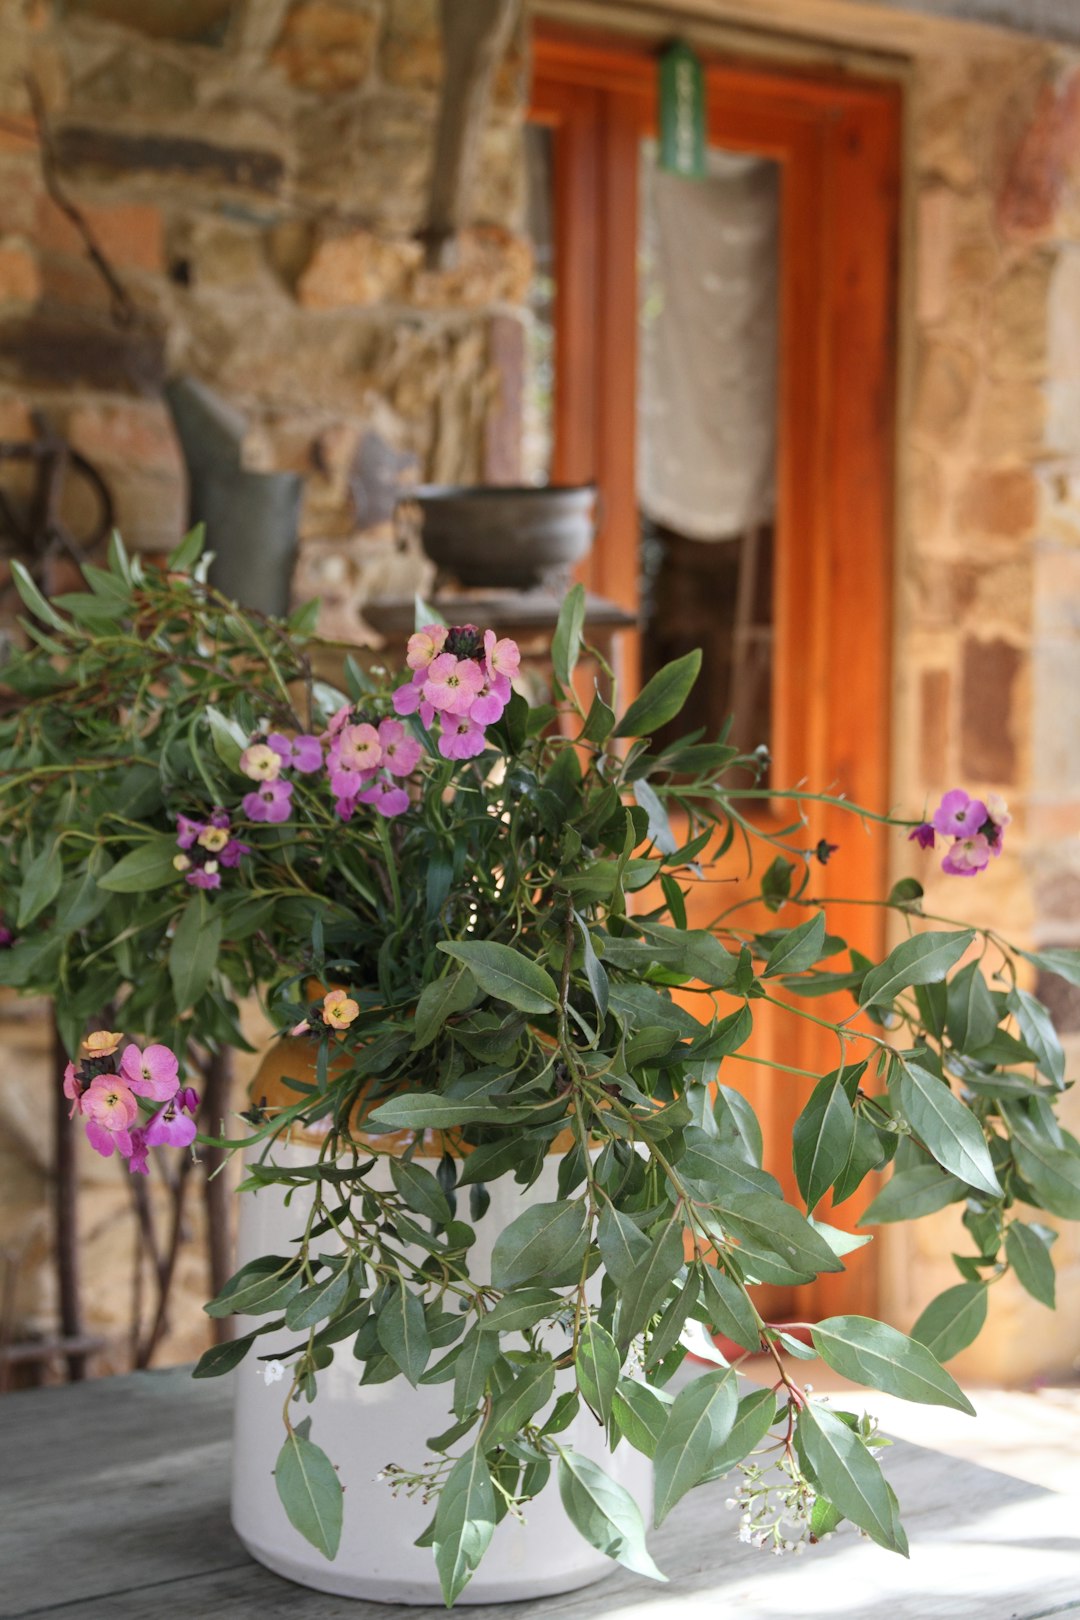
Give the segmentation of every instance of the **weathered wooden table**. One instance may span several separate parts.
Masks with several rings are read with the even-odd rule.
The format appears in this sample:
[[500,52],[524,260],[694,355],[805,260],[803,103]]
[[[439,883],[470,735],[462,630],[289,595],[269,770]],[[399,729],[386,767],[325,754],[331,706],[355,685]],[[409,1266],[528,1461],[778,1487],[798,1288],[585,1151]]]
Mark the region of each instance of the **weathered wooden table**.
[[[200,1620],[324,1620],[342,1616],[352,1620],[433,1620],[443,1609],[359,1603],[305,1591],[263,1570],[248,1558],[230,1529],[227,1513],[230,1431],[228,1379],[194,1384],[182,1368],[4,1397],[0,1402],[0,1617],[57,1616],[62,1620]],[[684,1501],[651,1540],[652,1551],[671,1579],[666,1587],[620,1572],[598,1586],[551,1600],[466,1610],[476,1620],[593,1620],[817,1620],[1040,1620],[1080,1614],[1080,1501],[899,1441],[888,1454],[887,1469],[900,1498],[913,1552],[909,1563],[885,1553],[846,1530],[802,1557],[774,1558],[737,1543],[735,1515],[724,1509],[725,1483],[703,1488]]]

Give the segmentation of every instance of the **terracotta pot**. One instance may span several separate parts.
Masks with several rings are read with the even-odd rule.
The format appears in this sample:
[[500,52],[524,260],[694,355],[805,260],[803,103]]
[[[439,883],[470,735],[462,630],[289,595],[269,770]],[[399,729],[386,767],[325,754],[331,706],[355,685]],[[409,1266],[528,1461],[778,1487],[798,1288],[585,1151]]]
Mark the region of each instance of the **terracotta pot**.
[[[413,1499],[395,1498],[376,1476],[389,1461],[416,1468],[429,1456],[425,1440],[448,1427],[448,1385],[410,1387],[403,1378],[363,1387],[346,1342],[339,1346],[332,1366],[320,1374],[318,1398],[311,1408],[312,1437],[333,1458],[345,1489],[345,1524],[338,1558],[328,1563],[289,1523],[278,1499],[272,1473],[283,1435],[281,1419],[284,1383],[265,1383],[262,1363],[247,1357],[237,1372],[232,1521],[247,1550],[270,1569],[303,1585],[344,1596],[410,1604],[440,1604],[441,1597],[431,1551],[412,1545],[430,1520],[432,1508]],[[529,1506],[525,1526],[508,1517],[498,1526],[483,1563],[458,1603],[474,1604],[540,1598],[591,1584],[616,1567],[582,1540],[566,1517],[554,1479]],[[296,1190],[287,1209],[283,1189],[270,1187],[241,1195],[238,1265],[265,1253],[286,1254],[303,1226],[312,1196]],[[559,1155],[552,1154],[533,1187],[525,1191],[505,1175],[490,1185],[491,1204],[475,1227],[477,1240],[470,1252],[470,1275],[485,1279],[495,1238],[530,1203],[556,1199]],[[647,1515],[651,1504],[651,1465],[625,1444],[611,1457],[595,1419],[584,1409],[566,1432],[565,1443],[594,1460],[631,1493]],[[301,1079],[311,1072],[312,1046],[301,1040],[274,1046],[251,1086],[252,1097],[273,1107],[296,1098],[282,1083],[285,1073]],[[284,1164],[310,1164],[317,1156],[319,1138],[295,1130],[291,1140],[274,1150],[275,1161]],[[298,1334],[285,1331],[258,1339],[258,1354],[268,1355],[297,1341]],[[368,1174],[379,1190],[392,1186],[384,1161]],[[410,1138],[378,1138],[380,1146],[402,1148]],[[556,1393],[572,1386],[572,1375],[559,1374]],[[443,1144],[427,1142],[427,1152],[441,1153]]]

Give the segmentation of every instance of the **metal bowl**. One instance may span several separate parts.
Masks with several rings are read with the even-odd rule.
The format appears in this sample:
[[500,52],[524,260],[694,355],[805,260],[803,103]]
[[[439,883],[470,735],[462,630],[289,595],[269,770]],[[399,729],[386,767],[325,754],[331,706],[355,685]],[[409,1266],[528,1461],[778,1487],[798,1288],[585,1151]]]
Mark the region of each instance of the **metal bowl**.
[[565,584],[573,567],[589,554],[595,535],[596,490],[594,485],[530,487],[496,486],[463,487],[422,485],[402,496],[402,502],[416,501],[422,513],[421,541],[426,555],[441,569],[454,576],[463,586],[517,589]]

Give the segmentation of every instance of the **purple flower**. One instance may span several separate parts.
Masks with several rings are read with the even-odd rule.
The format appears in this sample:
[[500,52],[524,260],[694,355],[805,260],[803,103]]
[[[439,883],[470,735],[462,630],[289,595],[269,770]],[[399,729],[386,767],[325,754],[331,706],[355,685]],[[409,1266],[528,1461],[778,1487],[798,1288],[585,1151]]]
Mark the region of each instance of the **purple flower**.
[[965,838],[978,832],[987,818],[986,805],[980,800],[972,799],[964,789],[956,788],[945,794],[931,819],[934,829],[944,835],[959,838]]
[[203,890],[215,890],[221,887],[221,876],[217,868],[218,862],[209,862],[206,866],[189,871],[185,876],[185,882],[189,885],[197,887]]
[[177,845],[182,850],[187,850],[193,847],[201,833],[205,830],[206,824],[189,818],[181,814],[177,818]]
[[13,930],[9,928],[6,924],[0,921],[0,949],[12,947],[15,937]]
[[243,856],[251,852],[250,847],[238,840],[230,838],[218,856],[219,865],[228,868],[235,868]]
[[199,1104],[198,1094],[193,1087],[183,1087],[178,1090],[174,1100],[177,1108],[183,1109],[194,1115],[197,1111]]
[[124,1050],[120,1064],[120,1076],[131,1092],[161,1102],[172,1098],[177,1091],[179,1062],[173,1051],[163,1044],[150,1044],[142,1051],[132,1042]]
[[164,1105],[149,1121],[144,1129],[146,1146],[163,1146],[186,1147],[195,1139],[196,1125],[194,1119],[176,1109],[175,1099]]
[[356,794],[339,796],[335,801],[335,811],[340,819],[347,822],[351,819],[355,812],[359,801]]
[[388,818],[401,814],[410,807],[408,793],[402,788],[384,781],[377,783],[361,792],[358,796],[359,802],[372,805],[378,813]]
[[468,716],[444,718],[438,745],[439,751],[443,758],[450,760],[461,760],[475,757],[483,752],[486,742],[484,730]]
[[988,839],[980,833],[974,833],[970,836],[956,839],[941,863],[942,869],[947,874],[967,877],[975,875],[987,866],[992,852]]
[[148,1145],[144,1129],[137,1127],[129,1133],[130,1140],[129,1173],[149,1175],[148,1154]]
[[908,841],[915,841],[922,849],[932,849],[935,845],[935,833],[933,825],[929,822],[923,822],[914,828],[908,835]]
[[294,769],[302,774],[310,774],[320,770],[323,761],[322,746],[318,738],[311,735],[301,735],[291,738],[279,733],[271,733],[267,738],[267,744],[280,758],[285,767]]
[[509,679],[502,674],[488,677],[469,710],[469,717],[482,726],[487,726],[496,722],[501,716],[509,700],[512,688]]
[[277,824],[287,820],[291,812],[292,783],[279,779],[264,782],[242,799],[242,807],[245,814],[251,821]]
[[419,670],[413,681],[397,688],[392,695],[392,701],[395,712],[399,715],[404,716],[419,712],[422,725],[429,730],[433,722],[435,711],[434,705],[426,699],[423,689],[426,671]]
[[379,723],[378,732],[382,753],[382,763],[389,772],[398,776],[408,776],[415,768],[424,753],[421,743],[407,733],[405,727],[398,721],[386,719]]

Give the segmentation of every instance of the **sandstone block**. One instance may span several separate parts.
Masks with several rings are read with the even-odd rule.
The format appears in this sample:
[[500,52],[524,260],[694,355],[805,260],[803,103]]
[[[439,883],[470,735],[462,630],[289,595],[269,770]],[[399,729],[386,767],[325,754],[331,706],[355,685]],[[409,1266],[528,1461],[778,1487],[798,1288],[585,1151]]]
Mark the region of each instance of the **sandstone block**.
[[1038,487],[1031,471],[1024,466],[977,472],[969,481],[961,497],[957,516],[960,526],[965,530],[1011,538],[1022,536],[1031,530],[1038,512]]
[[15,302],[32,302],[42,294],[42,283],[38,257],[28,248],[16,243],[0,243],[0,303]]
[[1013,721],[1015,692],[1022,665],[1022,655],[1017,647],[1001,639],[982,641],[971,638],[965,641],[962,653],[960,736],[961,772],[965,779],[998,784],[1004,790],[1016,780],[1017,748],[1013,733]]
[[928,789],[946,780],[948,761],[948,744],[950,732],[950,706],[951,680],[949,672],[943,668],[922,671],[919,684],[919,739],[921,780]]
[[970,409],[977,372],[977,362],[971,351],[959,345],[933,342],[925,344],[919,356],[914,415],[915,426],[930,437],[948,440],[955,438],[962,427]]
[[412,286],[412,302],[427,308],[476,308],[495,303],[525,303],[533,271],[532,250],[527,240],[500,226],[488,225],[469,228],[459,233],[457,240],[457,265],[447,270],[419,271]]
[[[80,211],[114,266],[159,273],[164,267],[163,222],[160,209],[149,203],[124,202],[112,204],[80,204]],[[84,257],[85,249],[83,239],[75,227],[50,198],[42,196],[37,205],[35,238],[40,248],[45,251]]]
[[71,87],[70,106],[79,113],[123,112],[157,116],[187,112],[196,104],[196,74],[177,62],[146,51],[138,51],[128,44],[75,80]]
[[918,319],[923,323],[932,324],[942,319],[947,313],[953,287],[951,271],[956,232],[956,195],[948,186],[927,187],[918,198],[916,228],[917,233],[916,298]]
[[287,13],[272,59],[294,85],[307,90],[335,92],[357,88],[368,78],[374,59],[379,18],[372,11],[336,0],[299,0]]
[[990,328],[992,343],[992,370],[1000,376],[1023,376],[1042,375],[1047,367],[1047,304],[1053,260],[1050,255],[1040,253],[1022,261],[1006,274],[994,288],[991,301]]
[[303,306],[315,309],[329,309],[347,306],[369,306],[385,300],[399,300],[405,296],[411,274],[423,256],[419,244],[410,239],[381,237],[369,231],[355,231],[347,234],[325,237],[316,247],[297,284],[297,297]]
[[437,0],[394,0],[388,11],[379,54],[380,76],[388,84],[404,88],[435,92],[442,81],[443,59]]
[[77,406],[68,416],[65,431],[73,446],[91,461],[104,467],[134,467],[144,472],[164,474],[177,478],[183,476],[183,462],[178,442],[165,406],[157,401],[133,403],[88,403]]
[[306,200],[339,202],[353,218],[378,220],[381,232],[414,231],[421,223],[426,209],[434,111],[424,112],[398,94],[369,93],[361,98],[327,98],[298,109],[295,120],[298,155],[297,187]]
[[157,39],[216,46],[224,44],[232,16],[238,8],[236,0],[153,0],[152,4],[144,0],[60,0],[63,15],[118,25]]
[[1018,380],[1009,382],[990,382],[983,391],[978,418],[978,442],[983,453],[989,456],[1008,454],[1033,456],[1043,447],[1047,410],[1047,392],[1037,383]]

